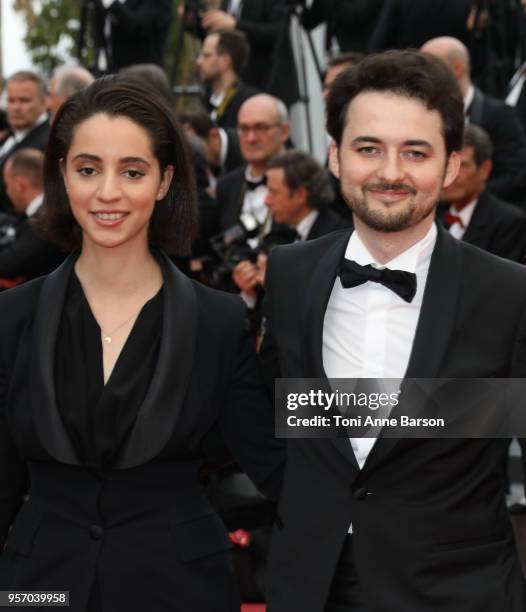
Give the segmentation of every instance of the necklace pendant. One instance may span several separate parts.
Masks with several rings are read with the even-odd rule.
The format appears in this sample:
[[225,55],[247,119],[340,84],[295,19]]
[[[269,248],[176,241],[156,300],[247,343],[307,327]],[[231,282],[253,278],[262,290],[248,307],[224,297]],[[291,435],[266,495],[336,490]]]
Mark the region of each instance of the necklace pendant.
[[103,338],[105,343],[109,344],[113,341],[112,340],[110,336],[104,336]]

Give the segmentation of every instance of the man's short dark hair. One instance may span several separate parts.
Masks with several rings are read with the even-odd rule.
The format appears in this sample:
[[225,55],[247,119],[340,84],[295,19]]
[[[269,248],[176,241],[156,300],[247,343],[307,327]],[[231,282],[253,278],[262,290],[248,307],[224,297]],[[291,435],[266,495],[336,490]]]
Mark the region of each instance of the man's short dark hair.
[[34,188],[43,189],[43,175],[44,155],[42,151],[32,148],[23,148],[16,151],[7,159],[13,176],[23,176]]
[[477,166],[481,166],[484,161],[491,160],[493,152],[493,145],[490,137],[484,129],[474,124],[469,124],[464,127],[463,148],[472,147],[474,154],[474,160]]
[[307,194],[307,204],[309,208],[318,209],[330,203],[335,197],[328,172],[309,154],[303,151],[291,150],[272,159],[267,166],[267,170],[274,168],[279,168],[284,170],[284,181],[289,190],[293,191],[301,187],[305,187]]
[[227,54],[231,59],[233,70],[238,76],[242,73],[248,62],[250,53],[250,47],[246,35],[241,31],[233,29],[221,29],[214,33],[218,34],[217,51],[218,54]]
[[176,115],[181,125],[188,125],[200,137],[204,139],[208,137],[209,133],[216,125],[206,110],[199,106],[192,106],[177,111]]
[[7,80],[7,86],[11,82],[15,82],[30,81],[36,84],[39,91],[39,95],[43,98],[45,96],[47,91],[45,82],[43,78],[35,72],[27,70],[24,70],[13,73]]
[[[410,50],[399,51],[391,50],[383,53],[368,56],[354,66],[338,75],[330,87],[327,105],[327,130],[336,143],[340,146],[347,117],[347,111],[352,100],[360,94],[366,92],[387,92],[419,100],[430,110],[436,110],[441,116],[445,143],[447,154],[461,149],[464,124],[464,114],[463,99],[457,82],[450,68],[441,60],[426,53]],[[391,119],[396,122],[396,116]]]
[[82,232],[72,213],[61,170],[62,162],[66,159],[77,127],[85,121],[98,114],[128,119],[144,130],[150,137],[152,148],[162,174],[169,165],[174,166],[174,174],[168,190],[163,199],[157,202],[149,225],[149,241],[171,254],[188,255],[197,226],[197,213],[195,180],[191,165],[191,157],[183,132],[170,107],[159,93],[133,79],[118,74],[100,78],[68,99],[59,109],[51,128],[45,156],[44,169],[44,202],[37,226],[43,238],[69,249],[80,248]]
[[343,65],[347,65],[351,66],[356,64],[365,58],[365,54],[360,52],[354,51],[347,52],[341,53],[335,55],[330,58],[327,64],[327,68],[331,68],[337,66]]

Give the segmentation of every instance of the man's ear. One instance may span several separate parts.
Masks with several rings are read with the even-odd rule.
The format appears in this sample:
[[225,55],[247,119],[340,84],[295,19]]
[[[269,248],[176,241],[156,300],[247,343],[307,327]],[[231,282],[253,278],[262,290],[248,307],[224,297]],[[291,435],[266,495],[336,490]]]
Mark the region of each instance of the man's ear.
[[163,175],[156,198],[159,201],[163,199],[166,195],[170,187],[173,178],[174,172],[174,165],[168,165],[165,169]]
[[290,133],[290,125],[287,121],[281,125],[282,142],[285,143],[289,137]]
[[447,163],[445,175],[443,184],[443,188],[449,187],[453,183],[457,176],[460,168],[461,162],[461,155],[459,151],[453,151],[449,156]]
[[486,182],[489,178],[493,169],[493,165],[492,160],[488,159],[481,164],[481,165],[479,169],[482,173],[484,179]]
[[338,154],[338,148],[335,142],[331,141],[329,148],[329,167],[332,173],[336,178],[340,179],[340,168]]

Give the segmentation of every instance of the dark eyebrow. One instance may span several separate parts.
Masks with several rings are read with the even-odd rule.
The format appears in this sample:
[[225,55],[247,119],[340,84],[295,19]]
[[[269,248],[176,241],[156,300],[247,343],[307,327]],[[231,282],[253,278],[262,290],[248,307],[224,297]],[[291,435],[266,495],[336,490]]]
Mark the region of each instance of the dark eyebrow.
[[[141,157],[133,156],[127,156],[119,160],[119,163],[141,163],[149,167],[152,165],[148,161]],[[86,153],[78,153],[73,159],[73,161],[79,159],[87,159],[98,162],[102,161],[100,157],[92,154]]]
[[416,139],[414,140],[408,140],[404,142],[404,145],[409,146],[419,146],[429,148],[433,148],[431,144],[428,141]]
[[366,142],[369,143],[380,143],[382,142],[379,138],[371,136],[359,136],[352,140],[352,144],[357,144]]
[[[353,139],[352,144],[368,143],[372,143],[381,144],[382,140],[378,138],[373,136],[366,136],[360,136]],[[432,145],[428,141],[417,139],[411,139],[403,142],[403,146],[419,146],[428,148],[432,149]]]

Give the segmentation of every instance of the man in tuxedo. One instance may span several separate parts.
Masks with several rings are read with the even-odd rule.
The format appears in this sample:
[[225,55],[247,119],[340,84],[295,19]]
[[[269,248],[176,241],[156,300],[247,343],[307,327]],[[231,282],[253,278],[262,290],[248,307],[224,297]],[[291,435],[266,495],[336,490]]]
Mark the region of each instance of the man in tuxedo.
[[164,54],[172,17],[172,0],[157,0],[153,2],[149,0],[97,0],[94,14],[95,64],[100,73],[109,73],[118,72],[121,68],[137,64],[151,63],[164,67]]
[[501,257],[524,264],[526,252],[526,215],[515,206],[499,200],[485,189],[492,167],[492,147],[490,138],[482,128],[470,124],[465,127],[459,174],[453,183],[442,192],[441,200],[450,204],[440,207],[439,218],[446,226],[451,235]]
[[238,114],[238,132],[241,150],[246,165],[220,178],[217,184],[217,201],[220,211],[220,227],[225,230],[237,224],[241,213],[249,213],[255,218],[264,233],[270,229],[270,215],[265,203],[267,192],[265,176],[268,162],[279,154],[284,152],[290,129],[287,110],[282,101],[267,94],[258,94],[245,101]]
[[94,78],[92,74],[86,69],[81,66],[69,65],[59,67],[55,70],[51,79],[48,90],[46,104],[52,121],[58,110],[63,103],[76,92],[86,87],[93,82]]
[[463,95],[466,121],[480,126],[489,134],[494,147],[492,175],[488,182],[488,189],[495,195],[505,200],[522,206],[526,204],[526,136],[517,113],[502,101],[485,94],[473,85],[470,74],[470,56],[466,47],[460,40],[449,37],[440,37],[428,41],[422,47],[422,51],[432,54],[446,62],[453,72]]
[[202,14],[201,24],[204,30],[211,32],[226,28],[234,28],[244,33],[250,45],[250,59],[241,76],[247,84],[278,97],[288,106],[299,100],[299,85],[289,30],[289,20],[288,13],[289,3],[285,0],[222,0],[220,9],[207,10]]
[[6,161],[16,150],[29,147],[44,151],[47,143],[49,131],[49,123],[45,103],[45,97],[46,91],[44,82],[36,73],[29,71],[21,71],[12,75],[7,81],[7,118],[10,128],[10,132],[0,147],[0,211],[12,211],[12,206],[6,193],[3,177],[3,169]]
[[246,37],[242,32],[235,30],[221,30],[208,34],[204,40],[200,53],[196,61],[201,81],[206,85],[207,93],[205,104],[210,112],[211,118],[221,127],[235,128],[237,124],[237,116],[242,103],[258,91],[242,82],[239,75],[243,70],[247,62],[250,50]]
[[[274,222],[294,228],[297,240],[311,240],[349,225],[331,209],[330,205],[334,198],[334,194],[328,172],[307,152],[291,150],[273,159],[267,165],[266,178],[268,193],[265,201]],[[266,255],[261,254],[256,263],[246,260],[239,263],[234,270],[233,278],[248,303],[255,299],[258,288],[263,288],[265,276]]]
[[26,148],[18,150],[11,155],[4,165],[3,174],[7,193],[13,205],[16,215],[13,225],[14,232],[11,240],[0,248],[0,289],[21,281],[30,279],[50,272],[61,263],[65,255],[54,245],[39,238],[30,223],[30,219],[36,218],[43,201],[43,153],[37,149]]
[[[287,378],[456,378],[524,376],[526,369],[526,269],[455,239],[434,223],[435,210],[442,188],[450,186],[459,171],[464,119],[462,97],[451,71],[435,57],[414,51],[393,51],[367,58],[335,79],[328,100],[327,123],[332,139],[330,166],[341,179],[342,191],[353,212],[355,229],[275,249],[270,253],[266,276],[266,330],[260,355],[268,370]],[[375,437],[299,437],[287,439],[287,465],[269,554],[268,601],[271,612],[399,611],[410,612],[518,612],[524,610],[524,587],[503,492],[501,465],[505,440],[428,438],[396,439],[382,434]]]

